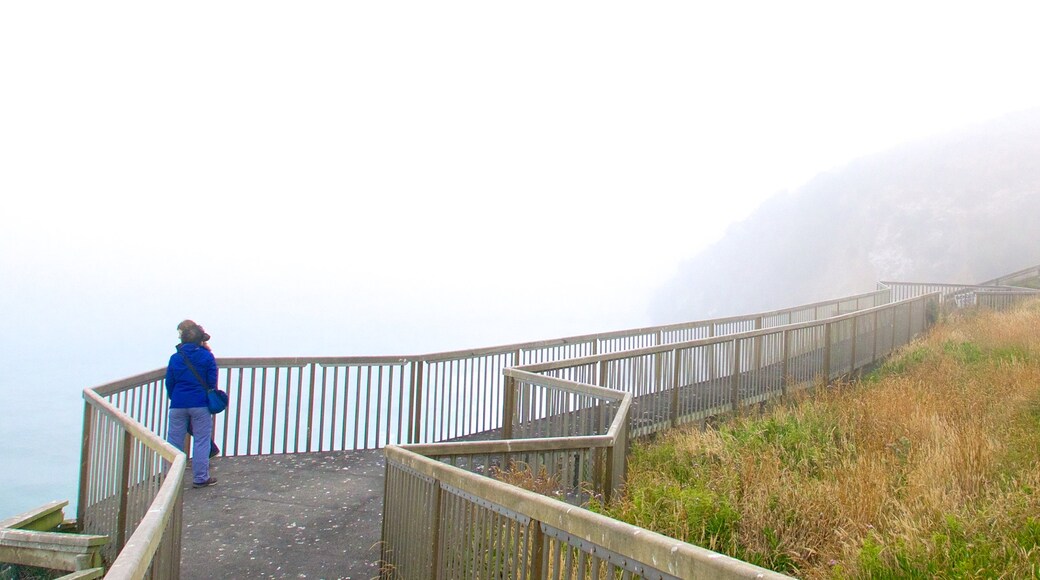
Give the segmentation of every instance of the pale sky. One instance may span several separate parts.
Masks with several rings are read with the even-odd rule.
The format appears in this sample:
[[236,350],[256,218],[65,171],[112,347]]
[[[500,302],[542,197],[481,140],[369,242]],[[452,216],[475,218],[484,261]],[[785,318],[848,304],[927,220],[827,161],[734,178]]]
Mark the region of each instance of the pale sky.
[[[0,179],[6,221],[0,239],[0,267],[13,276],[14,296],[74,305],[84,328],[99,322],[81,311],[97,310],[123,333],[142,332],[140,320],[193,317],[234,326],[247,338],[277,327],[295,338],[326,322],[323,355],[471,346],[644,324],[648,302],[679,265],[767,198],[863,154],[1040,103],[1037,21],[1028,4],[925,2],[709,2],[247,2],[152,3],[8,2],[0,6]],[[275,354],[280,345],[242,342],[228,355]]]

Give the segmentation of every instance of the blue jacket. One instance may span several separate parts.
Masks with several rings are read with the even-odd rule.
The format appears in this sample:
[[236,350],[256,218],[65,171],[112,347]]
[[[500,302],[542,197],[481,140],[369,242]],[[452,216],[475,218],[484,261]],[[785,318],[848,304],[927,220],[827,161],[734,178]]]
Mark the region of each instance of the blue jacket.
[[170,358],[166,374],[166,389],[171,402],[171,408],[207,407],[206,387],[200,384],[195,375],[187,365],[182,354],[190,359],[196,371],[208,384],[210,388],[216,388],[218,372],[214,356],[209,350],[192,343],[182,343],[177,346],[177,353],[173,354]]

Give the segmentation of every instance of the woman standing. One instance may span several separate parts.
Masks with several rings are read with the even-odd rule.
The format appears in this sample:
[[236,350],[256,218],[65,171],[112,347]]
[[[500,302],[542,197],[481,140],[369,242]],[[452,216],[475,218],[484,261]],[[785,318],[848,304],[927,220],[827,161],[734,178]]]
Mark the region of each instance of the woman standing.
[[201,326],[190,320],[184,320],[177,327],[181,343],[176,348],[176,352],[170,358],[166,374],[166,388],[170,401],[168,435],[168,443],[183,451],[184,440],[190,429],[193,437],[192,460],[193,488],[207,487],[216,483],[218,479],[209,475],[209,458],[212,435],[212,417],[207,406],[207,389],[216,388],[218,372],[215,359],[208,345],[210,336]]

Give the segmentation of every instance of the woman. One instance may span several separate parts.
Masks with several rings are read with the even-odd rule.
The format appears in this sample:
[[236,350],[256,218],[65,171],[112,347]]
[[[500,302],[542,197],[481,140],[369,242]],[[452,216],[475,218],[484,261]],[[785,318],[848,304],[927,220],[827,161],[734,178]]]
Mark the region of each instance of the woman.
[[209,462],[213,422],[207,403],[207,388],[216,388],[218,372],[215,359],[208,345],[210,337],[201,326],[190,320],[184,320],[177,327],[181,342],[176,348],[177,352],[170,357],[166,375],[166,387],[170,402],[168,434],[168,442],[182,451],[185,437],[190,431],[193,437],[192,456],[193,487],[200,488],[215,484],[218,479],[209,475]]

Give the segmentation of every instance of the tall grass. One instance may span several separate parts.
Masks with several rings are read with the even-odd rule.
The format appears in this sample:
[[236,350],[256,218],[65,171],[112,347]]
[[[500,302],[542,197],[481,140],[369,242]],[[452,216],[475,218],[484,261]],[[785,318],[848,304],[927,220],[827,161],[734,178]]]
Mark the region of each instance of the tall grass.
[[634,446],[625,494],[609,506],[592,506],[610,516],[779,571],[804,578],[1040,578],[1040,303],[1007,313],[971,313],[952,317],[858,383],[815,388],[812,394],[776,405],[760,414],[740,416],[712,428],[675,431]]

